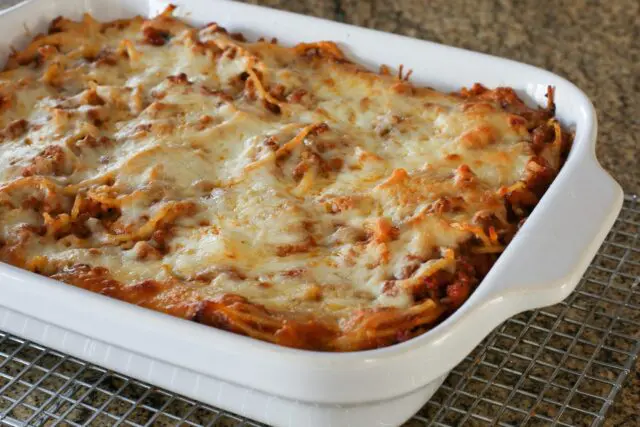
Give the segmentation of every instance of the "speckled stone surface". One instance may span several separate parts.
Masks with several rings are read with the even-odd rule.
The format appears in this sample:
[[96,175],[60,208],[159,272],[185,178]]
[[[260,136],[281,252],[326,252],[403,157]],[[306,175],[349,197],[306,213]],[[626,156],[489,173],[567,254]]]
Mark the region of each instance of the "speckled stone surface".
[[[640,194],[640,167],[637,162],[640,149],[640,27],[640,3],[636,0],[564,0],[558,1],[520,0],[270,0],[247,0],[250,2],[397,33],[510,58],[544,68],[568,78],[585,91],[594,103],[598,112],[600,127],[597,154],[601,162],[622,185],[626,193]],[[608,414],[605,422],[606,426],[640,426],[640,361],[636,371],[632,373]],[[16,0],[0,0],[0,8],[15,4]]]

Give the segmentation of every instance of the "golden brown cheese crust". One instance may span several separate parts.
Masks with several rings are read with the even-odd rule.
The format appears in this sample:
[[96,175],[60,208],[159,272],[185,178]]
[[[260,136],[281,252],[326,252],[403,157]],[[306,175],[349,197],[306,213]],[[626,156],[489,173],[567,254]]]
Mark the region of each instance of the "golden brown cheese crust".
[[170,8],[154,19],[135,18],[100,24],[88,15],[79,23],[60,18],[53,21],[48,34],[37,36],[27,48],[12,55],[0,79],[0,260],[70,284],[183,318],[286,346],[325,351],[353,351],[390,345],[424,333],[461,305],[482,279],[556,175],[572,140],[554,118],[552,89],[546,109],[529,109],[510,88],[487,89],[479,85],[448,95],[412,85],[402,68],[396,78],[386,66],[377,74],[351,63],[333,42],[304,43],[288,49],[272,41],[249,42],[213,24],[196,29],[172,17]]

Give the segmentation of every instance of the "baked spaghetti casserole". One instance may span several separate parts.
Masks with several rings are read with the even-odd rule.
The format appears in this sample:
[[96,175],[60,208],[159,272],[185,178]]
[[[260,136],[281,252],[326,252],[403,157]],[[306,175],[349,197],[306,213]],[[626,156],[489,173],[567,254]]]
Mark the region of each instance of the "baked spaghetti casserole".
[[172,16],[171,7],[153,19],[136,18],[100,23],[87,14],[80,23],[60,17],[52,22],[48,34],[38,36],[23,50],[12,53],[0,78],[0,255],[2,261],[78,287],[176,316],[285,346],[324,351],[348,351],[370,349],[405,341],[431,328],[463,304],[499,256],[556,175],[572,141],[554,118],[553,90],[549,88],[546,108],[528,108],[510,88],[488,89],[478,84],[451,95],[413,85],[401,68],[398,74],[384,66],[375,73],[349,60],[335,44],[326,41],[283,47],[274,40],[247,41],[213,23],[197,29]]

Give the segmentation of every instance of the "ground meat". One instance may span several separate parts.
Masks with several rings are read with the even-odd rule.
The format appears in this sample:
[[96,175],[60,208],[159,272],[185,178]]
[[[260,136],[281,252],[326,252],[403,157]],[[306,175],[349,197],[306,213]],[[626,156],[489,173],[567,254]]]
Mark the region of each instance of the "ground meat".
[[52,175],[57,176],[64,175],[68,172],[65,163],[65,154],[63,149],[59,146],[51,145],[46,148],[37,156],[32,160],[31,164],[23,169],[22,174],[25,177],[37,175]]
[[157,29],[153,27],[148,26],[143,29],[144,42],[151,45],[156,46],[162,46],[170,39],[171,35],[169,32],[163,30]]

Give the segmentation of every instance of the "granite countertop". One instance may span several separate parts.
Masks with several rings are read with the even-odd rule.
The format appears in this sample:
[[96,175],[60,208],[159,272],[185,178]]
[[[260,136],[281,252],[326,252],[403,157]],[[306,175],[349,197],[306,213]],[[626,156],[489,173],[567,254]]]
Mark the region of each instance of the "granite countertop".
[[[380,0],[244,0],[249,2],[402,34],[509,58],[544,68],[567,78],[584,90],[594,103],[598,113],[600,127],[597,154],[604,167],[617,179],[627,194],[640,194],[640,168],[637,164],[640,145],[640,66],[640,3],[636,0],[591,1],[587,0],[564,0],[551,2],[530,0]],[[605,421],[606,427],[638,425],[633,421],[640,410],[640,361],[619,394]],[[15,0],[0,0],[0,9],[19,2]]]

